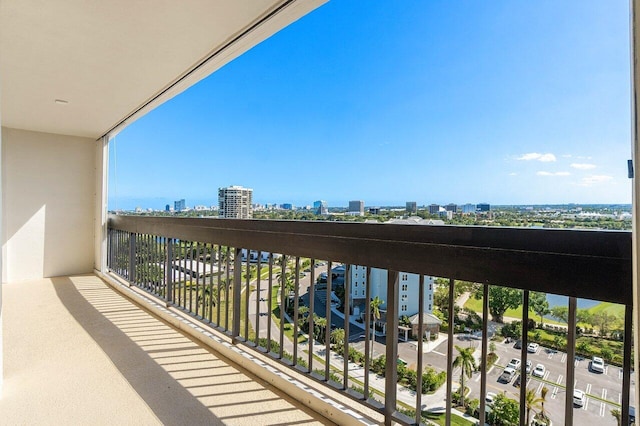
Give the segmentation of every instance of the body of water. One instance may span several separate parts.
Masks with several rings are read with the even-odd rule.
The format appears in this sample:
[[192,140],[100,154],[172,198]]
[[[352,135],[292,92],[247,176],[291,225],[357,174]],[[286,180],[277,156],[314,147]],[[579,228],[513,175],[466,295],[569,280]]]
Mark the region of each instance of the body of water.
[[[549,303],[549,307],[552,308],[558,306],[563,306],[568,307],[568,297],[564,296],[551,294],[547,294],[546,298]],[[586,299],[582,299],[578,298],[577,301],[577,309],[587,309],[593,307],[597,305],[602,302]],[[562,321],[550,315],[547,315],[543,318],[552,319],[558,321]],[[533,318],[537,321],[539,321],[539,317],[536,319],[535,316],[531,318]]]

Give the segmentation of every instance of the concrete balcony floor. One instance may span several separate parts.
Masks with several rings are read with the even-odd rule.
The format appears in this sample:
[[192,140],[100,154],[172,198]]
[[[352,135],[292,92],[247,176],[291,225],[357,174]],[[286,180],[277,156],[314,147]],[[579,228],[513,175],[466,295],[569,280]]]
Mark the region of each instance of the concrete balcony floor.
[[253,425],[330,424],[327,420],[307,409],[255,377],[237,367],[140,308],[94,275],[46,279],[34,282],[12,283],[3,285],[4,357],[4,390],[0,403],[0,424],[176,424],[185,425],[210,424]]

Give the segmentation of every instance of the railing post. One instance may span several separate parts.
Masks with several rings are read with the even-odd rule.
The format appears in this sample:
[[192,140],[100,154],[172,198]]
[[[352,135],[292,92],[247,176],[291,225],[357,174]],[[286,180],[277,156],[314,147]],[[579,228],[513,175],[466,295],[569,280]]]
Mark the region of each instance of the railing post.
[[520,425],[526,425],[526,403],[527,381],[526,365],[528,356],[528,332],[529,314],[529,290],[522,290],[522,332],[521,337],[522,343],[520,351],[521,351],[521,362],[519,374],[520,374],[520,391],[519,395],[520,413]]
[[174,273],[173,264],[173,238],[166,238],[166,257],[165,270],[166,292],[165,297],[167,304],[173,303],[173,277]]
[[481,368],[480,391],[479,424],[484,425],[486,422],[486,403],[487,381],[487,366],[488,344],[489,300],[489,284],[483,284],[482,315],[482,334],[483,338],[482,343]]
[[389,270],[387,274],[387,295],[386,334],[385,342],[386,348],[385,385],[385,401],[384,416],[385,425],[389,426],[393,424],[393,416],[396,410],[397,382],[397,360],[398,326],[399,322],[397,313],[398,289],[398,279],[399,275],[398,271]]
[[240,334],[240,326],[241,314],[240,310],[241,304],[241,291],[242,287],[241,272],[242,267],[241,254],[241,248],[235,248],[234,265],[233,293],[233,305],[232,328],[232,342],[237,345],[238,341],[238,337]]
[[447,366],[446,401],[445,424],[448,426],[451,424],[452,398],[453,370],[453,364],[454,332],[454,323],[455,319],[454,312],[454,294],[455,280],[450,277],[449,282],[448,325],[447,356]]
[[136,233],[130,233],[129,238],[129,271],[128,280],[130,285],[135,285],[136,269]]
[[577,301],[576,297],[569,297],[567,329],[568,332],[567,337],[566,351],[567,355],[566,362],[566,388],[565,411],[565,425],[573,425],[573,397],[575,382],[575,345],[576,323],[576,317]]

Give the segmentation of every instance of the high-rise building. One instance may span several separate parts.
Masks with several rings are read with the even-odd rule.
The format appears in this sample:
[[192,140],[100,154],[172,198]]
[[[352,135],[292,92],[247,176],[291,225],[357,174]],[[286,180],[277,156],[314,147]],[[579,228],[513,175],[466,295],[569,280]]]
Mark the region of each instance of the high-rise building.
[[219,204],[219,217],[224,218],[228,218],[245,219],[252,218],[252,194],[253,190],[239,186],[231,186],[229,187],[219,188],[218,198]]
[[482,212],[489,212],[490,210],[490,204],[488,203],[478,203],[477,206],[477,211]]
[[428,206],[429,212],[429,214],[438,214],[440,209],[440,205],[436,204],[431,204]]
[[454,203],[451,203],[445,206],[445,210],[448,211],[455,213],[457,213],[458,205]]
[[175,212],[179,212],[185,210],[186,208],[186,203],[185,199],[181,199],[174,202],[174,210]]
[[169,212],[170,210],[170,205],[168,204],[166,204],[165,209],[166,212]]
[[464,214],[475,213],[476,211],[476,205],[474,204],[469,203],[462,205],[462,213]]
[[406,211],[411,214],[413,214],[417,213],[417,203],[414,201],[408,201],[410,202],[406,202]]
[[360,200],[357,200],[353,201],[349,201],[349,204],[348,213],[354,215],[364,215],[364,201]]
[[327,202],[323,200],[318,200],[313,203],[313,208],[314,212],[318,215],[327,215],[328,213],[328,209]]

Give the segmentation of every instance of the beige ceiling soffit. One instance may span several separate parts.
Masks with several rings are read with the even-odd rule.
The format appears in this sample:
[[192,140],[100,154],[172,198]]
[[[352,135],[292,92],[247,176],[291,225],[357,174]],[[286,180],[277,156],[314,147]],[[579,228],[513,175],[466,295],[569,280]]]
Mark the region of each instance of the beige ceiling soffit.
[[285,0],[263,16],[231,38],[225,43],[172,82],[125,117],[101,136],[111,138],[131,123],[208,76],[248,50],[330,0]]

